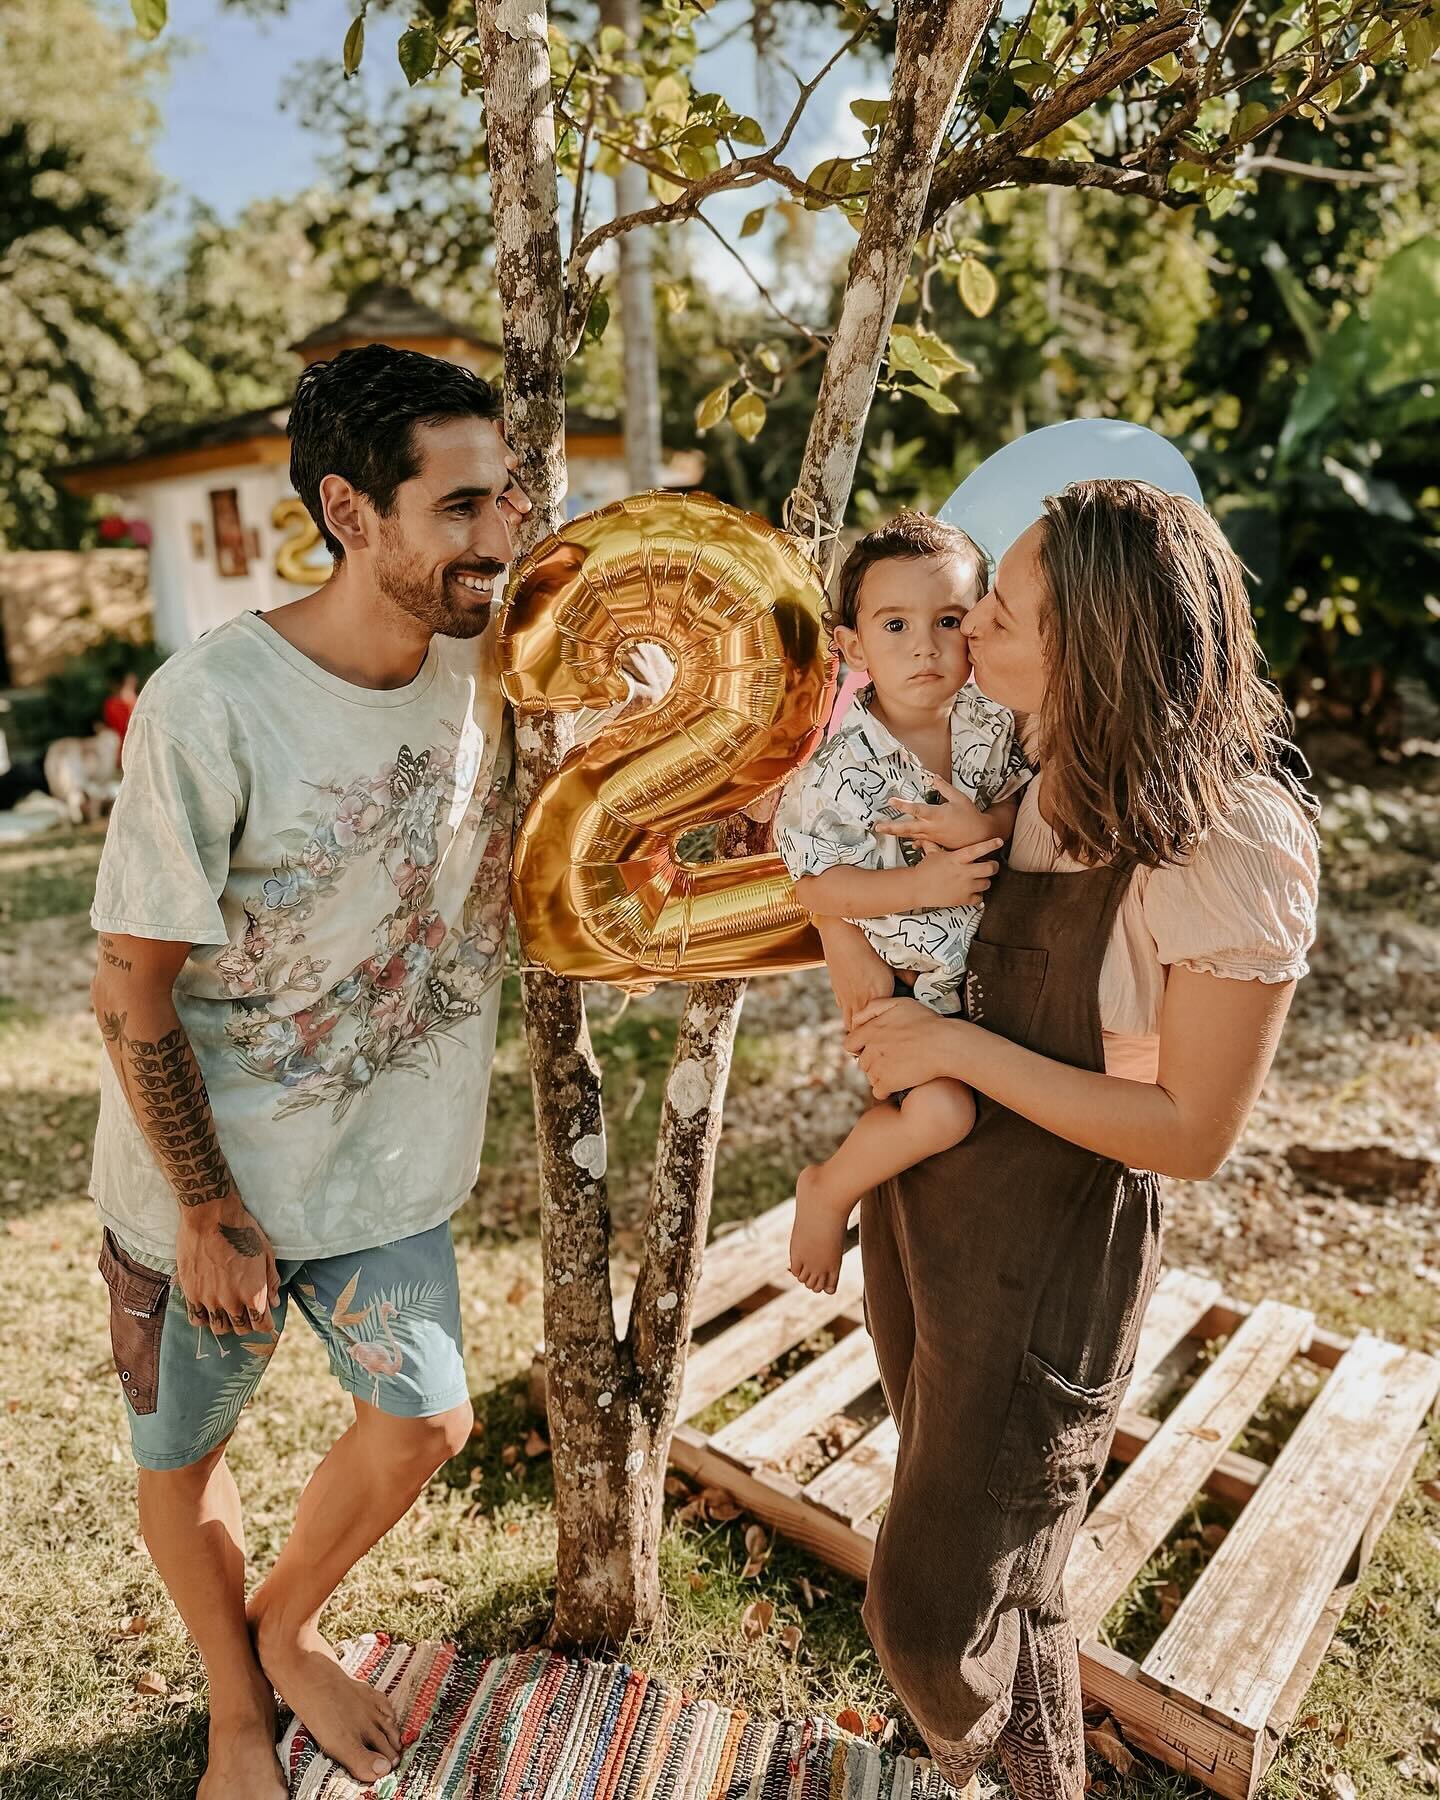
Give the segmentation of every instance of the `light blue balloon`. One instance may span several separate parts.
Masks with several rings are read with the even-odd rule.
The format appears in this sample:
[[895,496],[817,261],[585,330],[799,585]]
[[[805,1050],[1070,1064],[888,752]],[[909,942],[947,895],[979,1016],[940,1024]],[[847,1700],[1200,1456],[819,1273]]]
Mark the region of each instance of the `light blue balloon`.
[[1203,497],[1193,470],[1180,451],[1153,430],[1126,421],[1083,419],[1067,421],[1032,431],[994,453],[963,481],[936,516],[965,530],[997,564],[1018,537],[1044,515],[1044,501],[1078,480],[1114,478],[1140,480],[1203,504]]

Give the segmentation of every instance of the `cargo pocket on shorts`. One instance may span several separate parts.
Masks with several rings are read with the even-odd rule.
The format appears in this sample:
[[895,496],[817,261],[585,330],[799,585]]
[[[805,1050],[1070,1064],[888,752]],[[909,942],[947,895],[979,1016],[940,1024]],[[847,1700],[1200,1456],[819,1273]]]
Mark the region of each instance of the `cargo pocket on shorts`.
[[171,1277],[142,1265],[120,1247],[107,1228],[104,1234],[98,1268],[110,1291],[110,1333],[116,1369],[131,1410],[137,1414],[153,1414],[157,1409],[160,1349]]
[[1007,1510],[1040,1510],[1058,1516],[1082,1504],[1104,1467],[1129,1374],[1092,1389],[1074,1384],[1033,1353],[1027,1352],[1006,1416],[987,1484],[992,1498]]

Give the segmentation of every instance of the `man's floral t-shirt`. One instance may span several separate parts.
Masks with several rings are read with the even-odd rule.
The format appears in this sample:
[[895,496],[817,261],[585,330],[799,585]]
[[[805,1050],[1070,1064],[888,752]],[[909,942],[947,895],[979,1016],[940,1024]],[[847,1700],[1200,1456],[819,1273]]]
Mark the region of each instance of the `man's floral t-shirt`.
[[[465,1199],[477,1174],[496,1028],[507,915],[512,819],[511,750],[490,635],[467,642],[436,637],[414,682],[393,691],[357,687],[325,672],[254,614],[226,623],[168,661],[145,688],[127,735],[125,771],[102,858],[92,921],[98,931],[193,944],[174,997],[204,1075],[221,1142],[243,1198],[282,1258],[338,1254],[418,1234],[448,1217]],[[105,1058],[92,1190],[103,1219],[136,1252],[173,1258],[178,1206]]]

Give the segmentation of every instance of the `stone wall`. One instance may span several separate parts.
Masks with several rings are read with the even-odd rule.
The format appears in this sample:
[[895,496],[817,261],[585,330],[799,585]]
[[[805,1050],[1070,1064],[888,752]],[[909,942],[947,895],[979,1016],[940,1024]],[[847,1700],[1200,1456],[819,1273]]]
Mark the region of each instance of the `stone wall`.
[[153,602],[148,585],[148,552],[137,549],[104,549],[85,552],[45,551],[0,553],[0,626],[12,684],[17,687],[38,685],[100,639],[115,636],[147,642],[152,634]]

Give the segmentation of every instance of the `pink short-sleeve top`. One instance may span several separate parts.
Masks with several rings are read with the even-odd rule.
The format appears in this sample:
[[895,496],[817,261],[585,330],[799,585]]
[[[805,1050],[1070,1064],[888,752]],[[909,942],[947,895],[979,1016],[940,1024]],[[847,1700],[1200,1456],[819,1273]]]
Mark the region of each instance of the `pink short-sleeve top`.
[[[1258,775],[1245,782],[1227,819],[1209,833],[1187,863],[1157,869],[1137,868],[1122,899],[1102,967],[1098,995],[1107,1073],[1152,1083],[1158,1076],[1160,1019],[1169,969],[1178,966],[1221,977],[1279,984],[1297,979],[1307,973],[1307,953],[1315,937],[1318,896],[1318,851],[1315,831],[1303,808],[1280,782]],[[1016,869],[1074,871],[1083,866],[1063,856],[1039,808],[1039,780],[1024,789],[1008,859]]]

